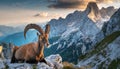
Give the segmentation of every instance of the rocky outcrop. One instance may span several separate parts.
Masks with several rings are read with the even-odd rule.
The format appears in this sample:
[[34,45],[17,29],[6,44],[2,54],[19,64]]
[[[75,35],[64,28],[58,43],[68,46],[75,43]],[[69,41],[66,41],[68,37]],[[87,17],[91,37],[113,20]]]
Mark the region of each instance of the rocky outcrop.
[[6,69],[4,68],[13,69],[62,69],[63,68],[62,61],[62,57],[58,54],[54,55],[51,55],[45,58],[47,62],[47,64],[41,62],[37,64],[33,64],[21,63],[15,63],[11,64],[9,60],[0,60],[0,69]]
[[6,59],[10,59],[12,56],[12,48],[15,46],[11,43],[1,43],[1,45],[3,48],[2,52],[2,56]]

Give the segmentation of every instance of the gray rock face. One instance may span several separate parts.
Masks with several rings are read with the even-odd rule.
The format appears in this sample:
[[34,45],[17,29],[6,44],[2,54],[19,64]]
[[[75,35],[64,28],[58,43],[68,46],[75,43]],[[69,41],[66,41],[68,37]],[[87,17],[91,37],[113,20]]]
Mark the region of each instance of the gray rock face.
[[118,10],[116,9],[112,6],[106,8],[102,7],[100,10],[100,13],[102,17],[103,18],[110,17]]
[[100,41],[100,44],[96,45],[95,49],[93,49],[85,55],[90,55],[88,56],[87,56],[77,64],[79,65],[77,66],[82,67],[88,67],[88,66],[92,68],[90,69],[104,69],[102,68],[107,69],[111,69],[109,68],[114,69],[119,69],[120,67],[120,63],[119,65],[120,61],[120,53],[119,55],[120,49],[120,9],[118,9],[112,16],[109,21],[105,23],[101,31],[101,33],[99,33],[98,38],[95,38],[98,40],[98,44]]
[[[53,19],[48,23],[52,26],[51,27],[50,37],[60,36],[59,40],[52,44],[51,48],[48,50],[50,51],[46,50],[46,53],[50,52],[51,54],[51,52],[57,54],[55,53],[59,53],[62,56],[64,61],[75,62],[77,62],[79,55],[84,54],[89,48],[90,45],[91,47],[91,42],[94,40],[96,35],[100,30],[96,25],[88,16],[89,13],[93,11],[95,14],[96,17],[98,13],[99,15],[99,9],[96,4],[97,3],[90,3],[86,9],[85,11],[75,11],[75,12],[68,15],[67,15],[65,19],[61,18],[57,19],[59,20]],[[92,7],[95,6],[96,6],[96,8]],[[67,56],[68,55],[70,56]]]
[[105,23],[102,29],[102,30],[104,33],[104,35],[108,35],[116,31],[120,31],[120,9],[118,9],[111,17],[109,21]]
[[111,34],[116,31],[120,31],[120,9],[118,9],[111,17],[109,20],[110,21],[105,22],[100,32],[97,34],[93,44],[93,46],[97,43],[101,41],[103,39],[105,39],[103,38]]

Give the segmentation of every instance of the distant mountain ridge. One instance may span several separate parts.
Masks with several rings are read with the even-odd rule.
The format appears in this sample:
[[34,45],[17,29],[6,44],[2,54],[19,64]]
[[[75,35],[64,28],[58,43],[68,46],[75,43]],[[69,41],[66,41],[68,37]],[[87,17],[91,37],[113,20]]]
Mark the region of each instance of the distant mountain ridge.
[[1,42],[13,43],[15,45],[20,46],[31,42],[35,42],[37,40],[36,37],[37,39],[36,31],[29,31],[28,33],[27,31],[27,36],[25,40],[23,33],[24,32],[21,32],[10,35],[7,36],[1,40],[0,41]]
[[0,25],[0,33],[1,33],[0,37],[3,36],[9,35],[12,34],[19,32],[23,30],[23,28],[18,27],[14,27],[8,26]]

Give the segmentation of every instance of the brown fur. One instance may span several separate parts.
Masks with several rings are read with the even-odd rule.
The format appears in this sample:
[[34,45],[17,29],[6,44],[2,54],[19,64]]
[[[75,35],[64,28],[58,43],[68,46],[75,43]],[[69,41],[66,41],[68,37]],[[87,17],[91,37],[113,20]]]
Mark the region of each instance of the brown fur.
[[46,25],[46,27],[45,32],[42,32],[42,31],[42,29],[37,26],[39,25],[34,24],[31,24],[27,25],[24,31],[25,31],[24,37],[25,36],[27,31],[32,28],[36,29],[37,30],[41,30],[41,31],[38,31],[43,34],[39,35],[38,33],[38,42],[32,43],[27,44],[19,47],[20,48],[15,47],[13,50],[13,55],[11,61],[11,63],[20,62],[35,63],[41,62],[45,62],[46,63],[45,59],[44,58],[44,45],[48,45],[47,46],[49,45],[48,37],[50,36],[48,36],[50,29],[50,25]]
[[15,53],[19,48],[18,46],[15,46],[13,49],[12,60],[11,58],[11,63],[15,63],[16,62]]

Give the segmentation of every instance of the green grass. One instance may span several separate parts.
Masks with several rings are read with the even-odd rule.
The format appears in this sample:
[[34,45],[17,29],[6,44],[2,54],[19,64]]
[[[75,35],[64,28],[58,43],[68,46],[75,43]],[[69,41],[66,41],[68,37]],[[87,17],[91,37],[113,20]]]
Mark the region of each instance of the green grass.
[[105,62],[102,62],[98,67],[98,69],[106,69],[102,66],[104,66]]
[[63,69],[79,69],[75,67],[74,66],[72,63],[67,62],[63,62],[63,67],[64,65]]
[[109,69],[117,69],[117,67],[120,67],[120,59],[115,59],[117,60],[113,60],[110,64],[108,68]]
[[117,31],[105,37],[102,41],[98,43],[94,46],[94,50],[90,51],[91,52],[84,54],[86,55],[81,55],[80,58],[81,61],[82,59],[91,57],[93,55],[98,53],[102,50],[107,46],[109,45],[107,44],[109,44],[115,40],[116,38],[120,36],[120,31]]
[[9,69],[9,66],[7,65],[6,64],[4,69]]
[[37,65],[33,65],[33,69],[37,69]]

